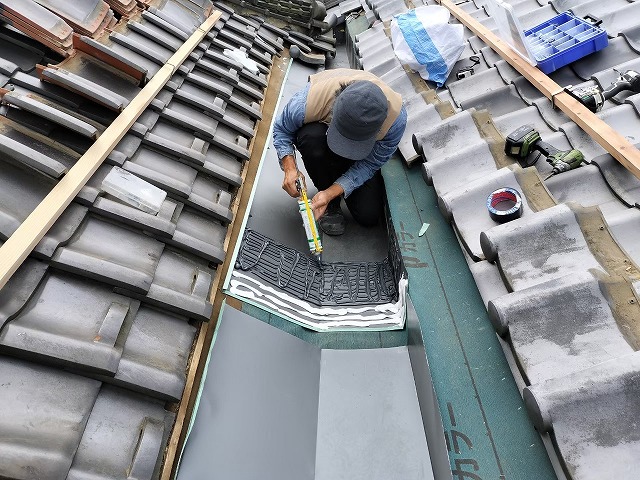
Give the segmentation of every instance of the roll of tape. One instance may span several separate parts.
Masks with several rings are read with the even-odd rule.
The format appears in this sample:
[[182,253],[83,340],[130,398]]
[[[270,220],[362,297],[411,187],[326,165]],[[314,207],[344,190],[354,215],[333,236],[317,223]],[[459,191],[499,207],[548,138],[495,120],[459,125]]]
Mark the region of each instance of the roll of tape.
[[[518,218],[522,215],[522,199],[520,193],[515,189],[508,187],[504,187],[494,191],[488,196],[486,204],[490,217],[498,223],[503,223],[511,221]],[[513,205],[507,209],[500,209],[496,207],[507,202]]]

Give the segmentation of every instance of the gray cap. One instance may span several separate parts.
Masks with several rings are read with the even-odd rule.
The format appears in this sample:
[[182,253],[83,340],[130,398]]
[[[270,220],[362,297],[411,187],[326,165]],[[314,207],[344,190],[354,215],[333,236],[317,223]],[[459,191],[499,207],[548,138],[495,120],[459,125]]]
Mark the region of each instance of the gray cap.
[[332,117],[327,133],[327,142],[330,149],[338,155],[353,160],[362,160],[372,151],[379,131],[387,116],[388,106],[387,98],[380,87],[369,81],[356,81],[345,88],[337,97],[334,103]]

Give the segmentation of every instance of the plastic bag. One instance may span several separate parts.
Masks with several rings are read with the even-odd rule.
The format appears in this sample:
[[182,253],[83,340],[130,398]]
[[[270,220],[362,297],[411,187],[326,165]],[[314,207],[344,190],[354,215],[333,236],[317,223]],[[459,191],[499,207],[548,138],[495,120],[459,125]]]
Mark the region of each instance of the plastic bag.
[[448,24],[450,13],[444,6],[422,6],[405,13],[394,16],[391,25],[391,32],[394,51],[400,62],[408,66],[419,74],[422,78],[436,83],[439,87],[443,85],[464,48],[463,26],[459,24]]
[[245,68],[252,73],[257,75],[259,73],[259,69],[256,62],[253,60],[248,58],[248,54],[246,52],[242,51],[237,48],[232,49],[224,49],[223,54],[228,57],[233,59],[238,62],[242,64],[244,68]]

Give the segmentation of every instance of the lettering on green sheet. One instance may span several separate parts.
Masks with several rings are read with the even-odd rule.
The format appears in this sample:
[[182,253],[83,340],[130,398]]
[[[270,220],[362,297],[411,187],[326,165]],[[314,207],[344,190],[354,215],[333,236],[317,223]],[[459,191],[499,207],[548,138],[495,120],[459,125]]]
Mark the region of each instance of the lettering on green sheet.
[[428,263],[421,260],[418,255],[419,254],[415,240],[415,236],[407,231],[405,227],[404,222],[400,221],[399,224],[400,230],[398,231],[399,243],[399,247],[402,253],[403,260],[405,268],[423,268],[428,267]]
[[449,430],[445,430],[445,439],[450,458],[454,460],[454,467],[452,473],[454,480],[472,479],[473,480],[483,480],[479,473],[480,468],[478,463],[473,457],[473,443],[471,437],[464,433],[457,424],[453,407],[451,403],[447,402],[447,406],[449,415],[450,426]]

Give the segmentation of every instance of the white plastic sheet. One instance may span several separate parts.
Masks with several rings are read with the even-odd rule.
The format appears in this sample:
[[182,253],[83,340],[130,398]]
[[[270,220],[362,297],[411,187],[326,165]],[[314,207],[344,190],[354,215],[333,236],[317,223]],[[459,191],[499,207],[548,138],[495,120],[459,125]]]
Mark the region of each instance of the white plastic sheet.
[[396,15],[392,21],[391,26],[392,41],[396,55],[403,64],[407,65],[424,79],[434,82],[439,86],[443,85],[464,48],[463,26],[459,24],[448,24],[450,13],[446,8],[439,6],[422,6],[403,14]]

